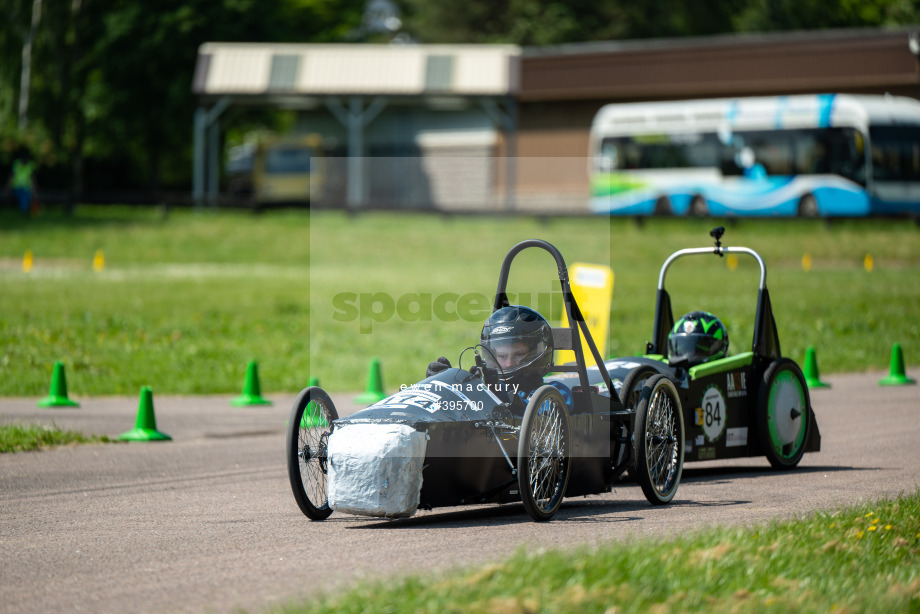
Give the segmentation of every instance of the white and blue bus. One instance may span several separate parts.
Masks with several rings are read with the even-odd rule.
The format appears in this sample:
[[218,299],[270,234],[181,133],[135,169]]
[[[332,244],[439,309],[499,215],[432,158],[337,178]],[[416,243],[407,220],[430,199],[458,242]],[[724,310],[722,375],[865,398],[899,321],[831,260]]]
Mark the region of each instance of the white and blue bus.
[[598,214],[646,215],[787,216],[862,216],[874,214],[920,214],[920,101],[902,97],[835,94],[614,104],[600,108],[591,126],[590,162],[591,209]]

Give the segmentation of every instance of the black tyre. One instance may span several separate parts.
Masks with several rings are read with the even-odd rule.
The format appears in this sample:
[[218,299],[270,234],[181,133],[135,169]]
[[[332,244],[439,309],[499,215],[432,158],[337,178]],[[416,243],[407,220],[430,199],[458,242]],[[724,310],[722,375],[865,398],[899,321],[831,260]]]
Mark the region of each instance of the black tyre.
[[666,196],[660,196],[655,202],[653,214],[659,216],[669,216],[673,214],[673,211],[670,199]]
[[652,367],[647,365],[644,365],[633,368],[624,379],[618,395],[623,405],[628,408],[635,408],[638,403],[639,397],[643,387],[647,379],[659,373]]
[[692,199],[686,214],[691,217],[705,217],[709,215],[709,209],[706,200],[700,195],[696,195]]
[[819,216],[818,204],[814,195],[809,193],[802,196],[798,205],[798,216],[806,218],[815,218]]
[[554,386],[544,385],[533,394],[524,413],[518,445],[517,466],[518,488],[526,511],[535,522],[549,520],[557,511],[564,497],[569,478],[571,449],[571,433],[566,405],[559,391]]
[[[637,406],[639,400],[639,396],[644,385],[648,378],[659,373],[652,366],[644,365],[634,368],[627,374],[619,393],[621,402],[626,408],[633,409]],[[627,468],[627,475],[630,480],[635,481],[639,481],[635,462]],[[618,465],[623,460],[621,455],[616,460]],[[625,448],[622,453],[625,454]],[[635,455],[632,459],[635,461]]]
[[648,501],[654,505],[666,504],[672,500],[678,488],[682,472],[684,449],[684,426],[681,405],[676,387],[666,376],[658,374],[649,378],[643,387],[636,408],[635,427],[633,442],[637,479]]
[[771,363],[763,375],[758,396],[757,427],[761,446],[767,458],[773,467],[779,469],[788,469],[796,466],[803,456],[808,439],[810,424],[809,416],[810,400],[804,377],[798,365],[792,360],[781,358]]
[[289,477],[294,497],[303,513],[312,520],[324,520],[332,513],[327,501],[327,448],[328,438],[333,429],[333,423],[338,417],[334,404],[326,392],[317,387],[310,387],[300,392],[294,403],[288,424],[287,439],[287,456]]

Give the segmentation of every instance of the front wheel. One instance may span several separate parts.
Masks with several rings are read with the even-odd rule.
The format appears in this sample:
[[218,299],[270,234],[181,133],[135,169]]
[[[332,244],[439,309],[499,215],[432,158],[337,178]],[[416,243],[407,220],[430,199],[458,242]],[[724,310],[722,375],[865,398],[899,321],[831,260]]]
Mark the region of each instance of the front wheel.
[[761,446],[773,468],[788,469],[796,466],[803,456],[808,439],[810,399],[803,374],[797,364],[791,360],[783,358],[771,362],[763,376],[758,396],[757,423]]
[[334,404],[326,392],[317,387],[310,387],[301,391],[294,403],[289,420],[287,434],[287,457],[289,477],[294,497],[303,513],[312,520],[325,520],[332,512],[327,499],[327,451],[328,439],[333,429],[333,423],[338,417]]
[[558,389],[550,385],[543,385],[532,395],[525,411],[519,437],[517,459],[517,476],[520,495],[526,511],[535,522],[549,520],[559,508],[564,497],[569,478],[571,450],[571,435],[566,405]]
[[648,378],[643,387],[636,407],[635,426],[633,437],[634,456],[638,481],[648,501],[654,505],[666,504],[672,500],[678,488],[682,472],[684,449],[684,426],[681,406],[677,390],[673,382],[664,375],[659,374]]

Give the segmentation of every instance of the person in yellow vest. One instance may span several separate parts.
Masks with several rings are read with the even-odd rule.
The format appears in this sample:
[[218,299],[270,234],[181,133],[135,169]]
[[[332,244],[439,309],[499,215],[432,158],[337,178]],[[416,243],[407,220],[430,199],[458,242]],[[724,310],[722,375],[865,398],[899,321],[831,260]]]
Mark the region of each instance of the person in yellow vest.
[[33,176],[36,166],[35,162],[31,160],[24,154],[20,154],[13,162],[9,185],[13,192],[17,202],[20,213],[25,216],[30,215],[35,188],[36,188]]

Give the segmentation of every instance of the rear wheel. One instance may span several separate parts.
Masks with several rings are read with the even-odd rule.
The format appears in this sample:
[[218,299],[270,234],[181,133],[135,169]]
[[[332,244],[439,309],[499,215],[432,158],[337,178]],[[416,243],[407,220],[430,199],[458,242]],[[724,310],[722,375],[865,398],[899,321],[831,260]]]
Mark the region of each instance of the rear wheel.
[[[621,402],[626,408],[635,409],[638,403],[640,394],[644,385],[648,378],[653,376],[659,373],[652,367],[647,365],[643,365],[634,368],[628,373],[624,380],[619,393]],[[638,481],[636,465],[635,462],[627,468],[627,475],[630,480],[634,481]],[[622,456],[627,452],[624,445],[622,452],[616,460],[618,465],[622,460]]]
[[758,431],[761,445],[767,458],[773,467],[779,469],[788,469],[796,466],[803,456],[808,438],[810,401],[804,377],[798,365],[792,360],[781,358],[771,363],[764,374],[760,386],[757,417]]
[[642,389],[636,409],[635,426],[633,441],[637,479],[648,501],[654,505],[666,504],[672,500],[678,488],[682,472],[684,448],[684,424],[678,392],[673,382],[664,375],[659,374],[648,379]]
[[571,449],[571,436],[566,404],[557,388],[545,384],[533,394],[524,413],[518,444],[517,476],[520,495],[526,511],[535,522],[549,520],[559,508],[564,497],[569,478]]
[[813,194],[808,193],[802,196],[798,205],[798,213],[799,217],[812,218],[816,218],[819,214],[817,201]]
[[619,393],[620,399],[623,405],[628,408],[635,408],[638,403],[639,396],[645,383],[648,378],[659,373],[651,366],[644,365],[633,368],[624,379]]
[[326,392],[317,387],[309,387],[300,393],[294,403],[288,424],[287,441],[287,456],[289,477],[294,497],[303,513],[312,520],[322,520],[328,517],[332,512],[327,499],[327,449],[328,439],[333,429],[333,423],[338,417],[334,404]]
[[705,199],[700,195],[695,195],[692,199],[688,209],[687,214],[692,217],[705,217],[709,215],[708,206]]

